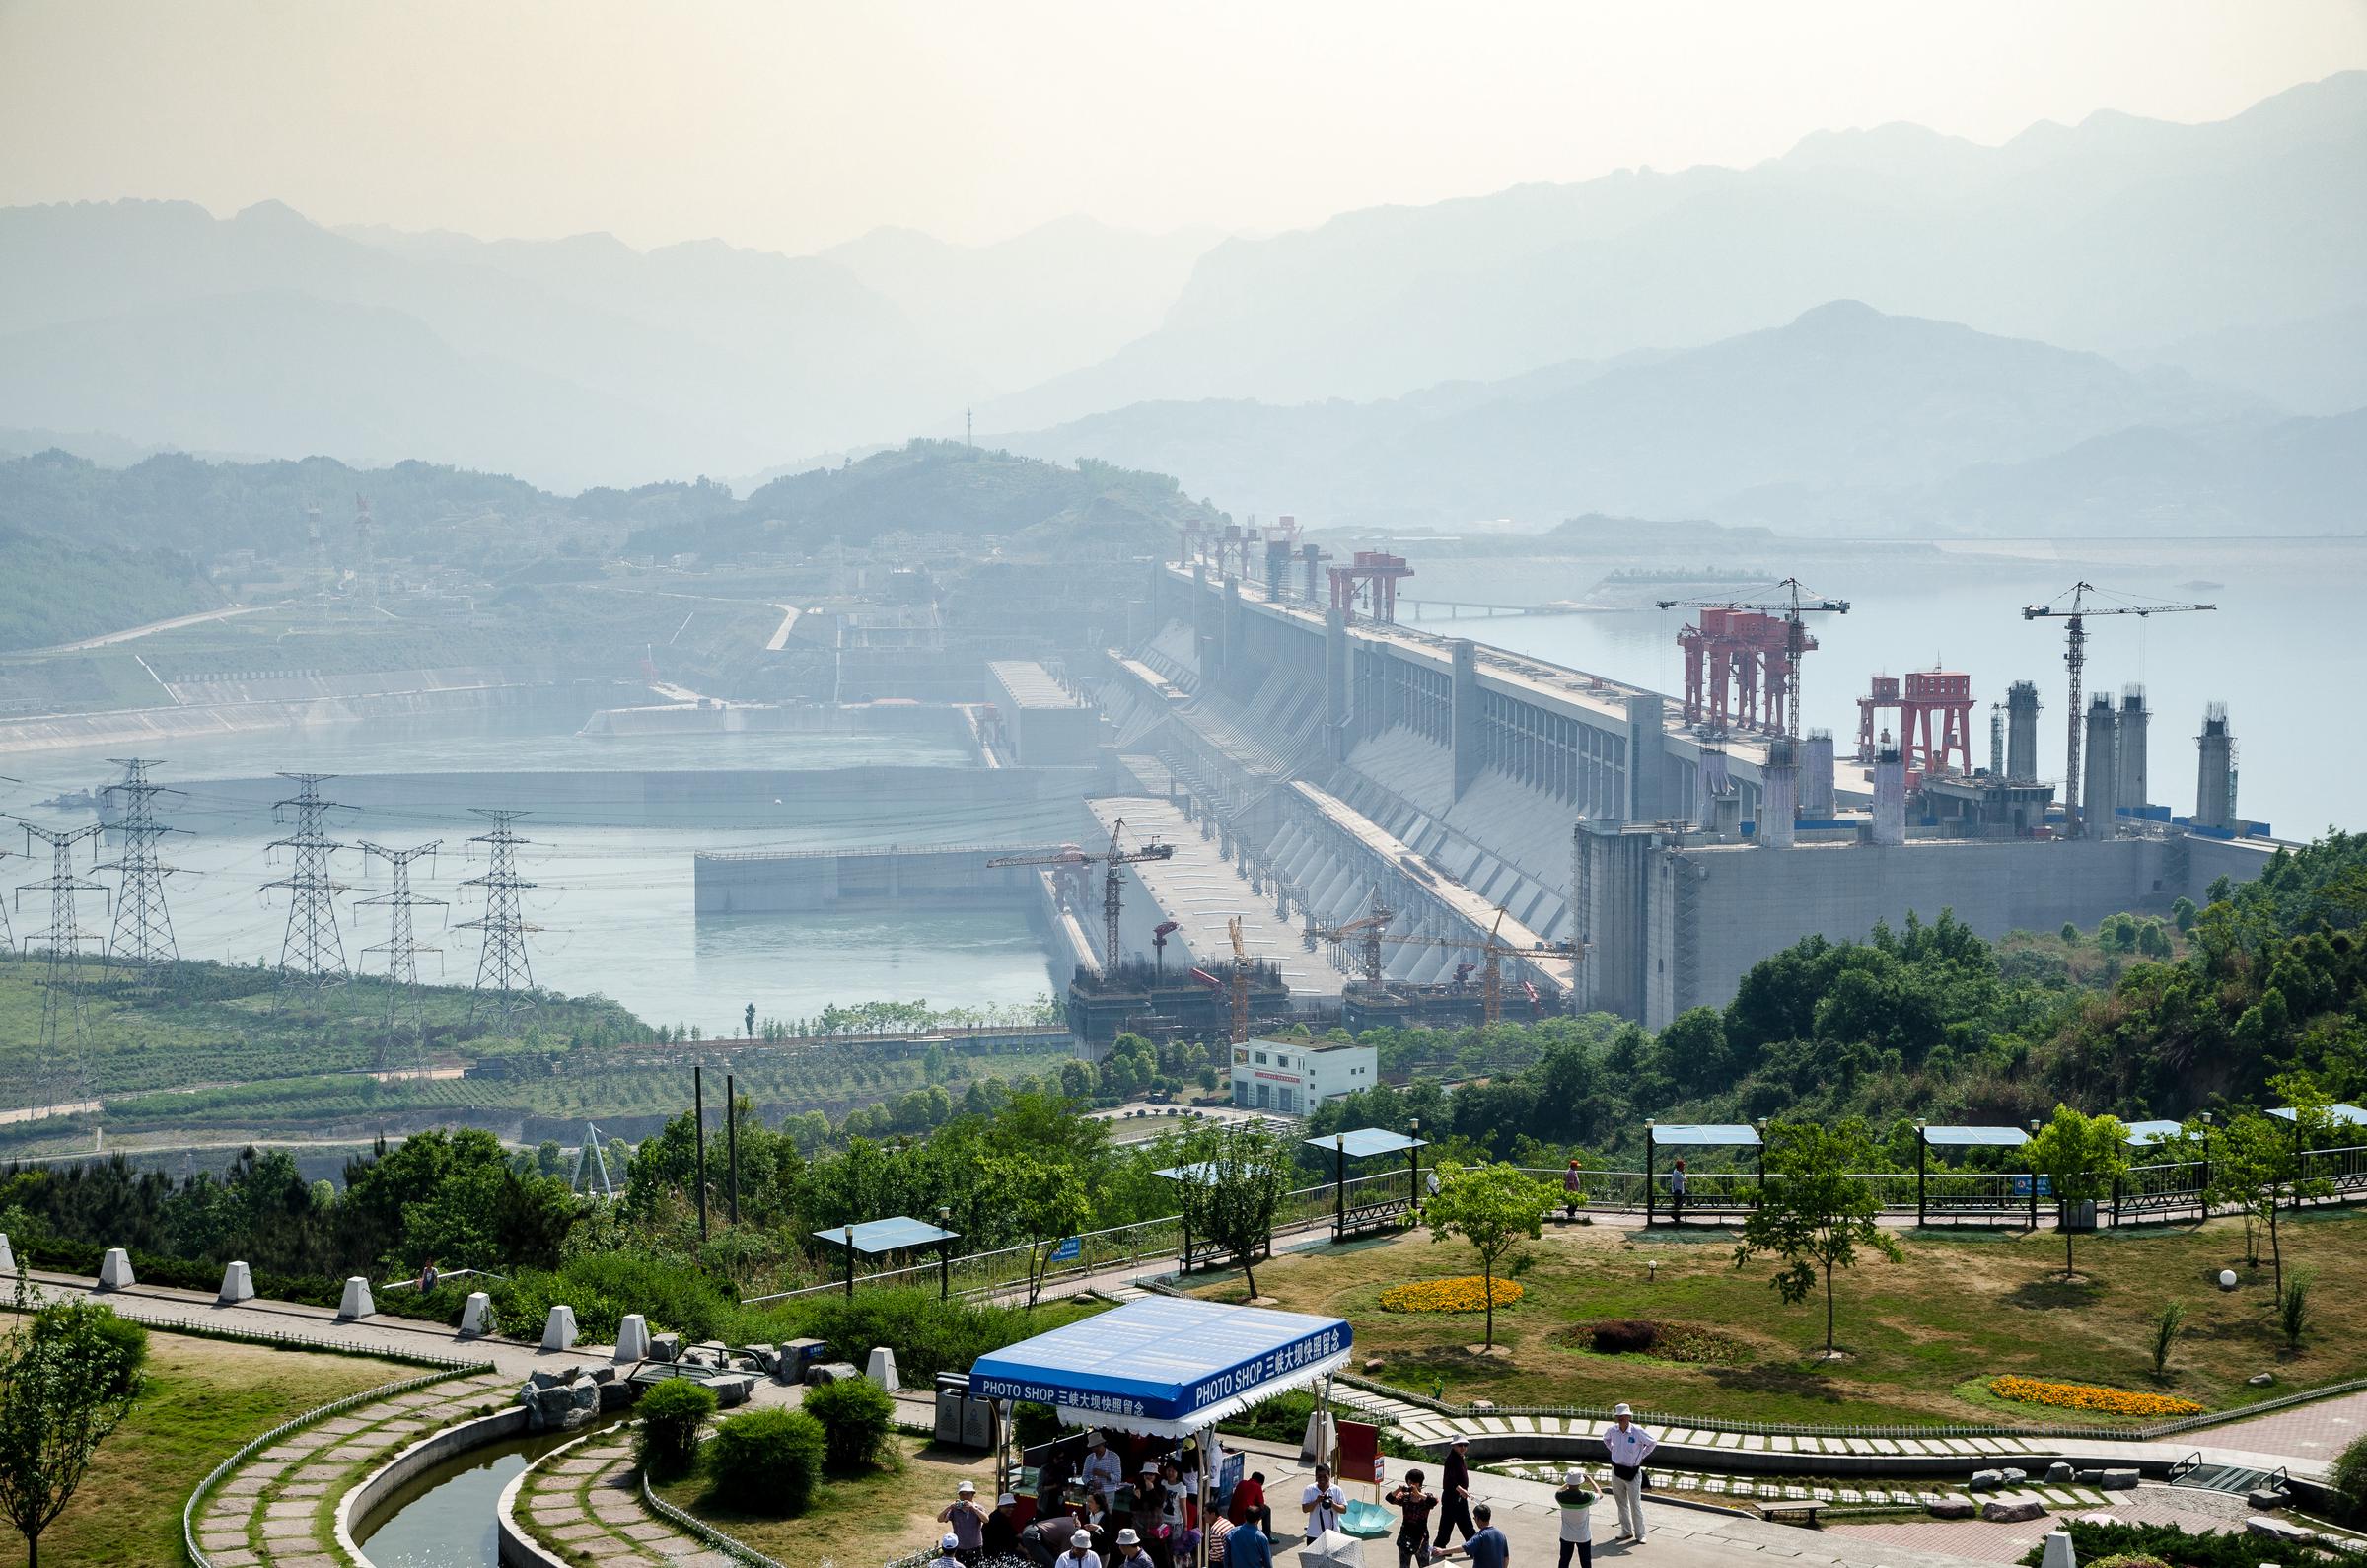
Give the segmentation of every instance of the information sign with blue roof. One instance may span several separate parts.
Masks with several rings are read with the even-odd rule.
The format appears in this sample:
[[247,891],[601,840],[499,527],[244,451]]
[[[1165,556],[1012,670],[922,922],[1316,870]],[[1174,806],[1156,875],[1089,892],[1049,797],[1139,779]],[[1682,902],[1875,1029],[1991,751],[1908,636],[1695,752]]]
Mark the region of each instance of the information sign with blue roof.
[[1140,1300],[983,1356],[970,1369],[968,1390],[972,1397],[1046,1403],[1069,1425],[1096,1425],[1154,1436],[1179,1437],[1194,1434],[1279,1392],[1321,1382],[1347,1364],[1353,1331],[1344,1319],[1184,1299]]
[[1305,1138],[1304,1143],[1327,1153],[1343,1153],[1350,1159],[1401,1153],[1428,1146],[1426,1140],[1376,1127],[1366,1127],[1333,1134]]
[[2023,1128],[2009,1126],[1931,1125],[1920,1129],[1922,1141],[1928,1145],[1943,1147],[2019,1147],[2028,1143],[2029,1135]]
[[1715,1124],[1654,1123],[1647,1126],[1648,1141],[1657,1146],[1718,1147],[1757,1147],[1762,1142],[1756,1128],[1748,1124]]
[[[2345,1103],[2338,1103],[2326,1107],[2330,1118],[2337,1124],[2354,1125],[2367,1125],[2367,1111],[2356,1105]],[[2266,1112],[2270,1116],[2289,1121],[2296,1120],[2296,1112],[2288,1107],[2275,1107]]]
[[959,1239],[957,1234],[908,1216],[896,1216],[855,1225],[822,1229],[812,1233],[817,1239],[847,1247],[864,1255],[874,1255],[928,1247]]

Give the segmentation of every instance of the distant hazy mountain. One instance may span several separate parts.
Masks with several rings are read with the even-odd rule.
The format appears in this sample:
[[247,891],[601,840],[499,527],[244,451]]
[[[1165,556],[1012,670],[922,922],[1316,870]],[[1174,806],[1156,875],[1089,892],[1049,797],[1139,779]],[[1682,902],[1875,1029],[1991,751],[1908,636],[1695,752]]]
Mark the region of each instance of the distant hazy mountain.
[[2224,431],[2267,426],[2281,411],[2172,370],[2131,371],[2101,357],[1834,301],[1783,326],[1671,354],[1566,366],[1491,385],[1460,384],[1390,401],[1277,406],[1241,401],[1146,404],[997,442],[1043,456],[1090,456],[1175,473],[1191,493],[1221,496],[1232,511],[1296,512],[1313,524],[1459,523],[1506,516],[1538,526],[1583,510],[1645,515],[1707,515],[1726,522],[1856,530],[1887,527],[1902,506],[1917,518],[1933,515],[1931,493],[1970,467],[2018,464],[2133,427]]
[[964,395],[982,400],[1098,362],[1156,326],[1189,276],[1193,262],[1221,237],[1214,230],[1194,229],[1155,236],[1117,229],[1084,217],[1057,220],[997,245],[963,248],[905,228],[883,228],[820,254],[900,309],[932,347],[975,372],[979,381]]
[[[2231,328],[2269,329],[2367,307],[2367,72],[2289,90],[2223,123],[2185,126],[2102,111],[2071,127],[2044,122],[1993,149],[1905,125],[1812,135],[1787,155],[1743,171],[1624,172],[1575,185],[1532,185],[1468,200],[1351,212],[1312,230],[1220,244],[1202,259],[1161,328],[1096,365],[992,407],[994,428],[1032,428],[1150,399],[1387,397],[1447,380],[1490,380],[1565,359],[1605,359],[1639,347],[1695,345],[1781,321],[1835,297],[2056,344],[2129,355]],[[2255,390],[2305,406],[2304,386],[2339,379],[2351,345],[2302,335],[2263,368]]]

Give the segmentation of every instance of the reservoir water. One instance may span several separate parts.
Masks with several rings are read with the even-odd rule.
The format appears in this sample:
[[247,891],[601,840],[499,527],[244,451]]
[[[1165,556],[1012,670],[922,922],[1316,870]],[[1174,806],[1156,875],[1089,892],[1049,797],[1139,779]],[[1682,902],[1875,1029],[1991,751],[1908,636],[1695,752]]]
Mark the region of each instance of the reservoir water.
[[[1016,912],[986,908],[696,918],[693,909],[693,855],[702,850],[803,849],[834,845],[1033,842],[1046,835],[1044,814],[1007,811],[888,812],[858,797],[719,826],[612,826],[522,821],[521,872],[538,885],[525,895],[535,979],[558,992],[607,994],[655,1024],[697,1023],[708,1034],[738,1035],[743,1008],[753,1001],[762,1017],[808,1017],[829,1003],[925,999],[939,1006],[1023,1006],[1053,986],[1042,946]],[[437,718],[210,737],[158,748],[157,780],[187,792],[158,800],[159,819],[193,829],[166,843],[168,903],[182,956],[240,962],[279,959],[287,894],[262,889],[289,868],[270,842],[287,831],[250,798],[208,789],[205,780],[293,771],[422,774],[560,769],[840,769],[868,765],[968,766],[968,757],[948,736],[827,732],[579,739],[577,714],[522,723]],[[372,839],[395,848],[440,838],[443,851],[413,866],[414,891],[449,901],[418,912],[416,940],[440,947],[442,980],[473,981],[480,938],[459,926],[483,912],[479,892],[461,884],[485,870],[482,852],[466,841],[487,827],[461,790],[445,796],[430,785],[394,813],[333,813],[328,831],[348,846]],[[5,808],[59,826],[90,820],[90,814],[45,811],[34,803],[119,777],[105,748],[25,753],[0,763],[23,784],[3,787]],[[358,902],[386,886],[386,867],[352,848],[333,856],[334,875],[352,889],[337,899],[348,964],[369,964],[364,949],[387,938],[386,912]],[[83,924],[103,928],[106,902],[95,892],[82,900]],[[31,894],[14,918],[21,935],[42,914]],[[10,885],[36,876],[20,858],[0,867]],[[435,954],[420,959],[422,979],[440,974]]]
[[[1738,558],[1686,560],[1687,567],[1765,567],[1771,580],[1794,571],[1816,594],[1851,600],[1849,614],[1813,617],[1820,648],[1808,657],[1803,687],[1803,725],[1830,728],[1847,755],[1869,675],[1939,666],[1972,676],[1974,765],[1987,765],[1988,707],[2013,679],[2033,678],[2041,688],[2041,772],[2060,780],[2065,747],[2064,623],[2021,618],[2024,604],[2056,602],[2078,580],[2144,602],[2216,602],[2216,612],[2090,619],[2086,691],[2117,696],[2124,683],[2145,684],[2151,709],[2149,775],[2152,799],[2184,815],[2194,807],[2197,733],[2206,701],[2225,701],[2240,750],[2240,812],[2294,839],[2367,826],[2360,780],[2367,775],[2367,727],[2340,700],[2360,670],[2360,587],[2367,582],[2367,539],[1954,541],[1931,546],[1774,546]],[[1680,694],[1685,674],[1676,636],[1688,612],[1643,608],[1615,613],[1420,620],[1425,630],[1464,636]],[[1571,559],[1418,560],[1415,580],[1399,590],[1485,603],[1586,602],[1601,570]],[[1771,597],[1740,586],[1698,591],[1698,597]]]

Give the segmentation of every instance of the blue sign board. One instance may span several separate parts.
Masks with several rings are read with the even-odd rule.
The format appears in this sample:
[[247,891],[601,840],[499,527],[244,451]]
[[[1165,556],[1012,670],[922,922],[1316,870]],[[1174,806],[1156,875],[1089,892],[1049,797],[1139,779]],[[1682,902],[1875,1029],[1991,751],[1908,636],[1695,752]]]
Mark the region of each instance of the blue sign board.
[[1230,1452],[1225,1455],[1217,1476],[1214,1504],[1219,1511],[1223,1511],[1243,1479],[1246,1466],[1246,1456],[1239,1452]]
[[1072,1236],[1059,1243],[1049,1255],[1049,1261],[1054,1264],[1076,1261],[1082,1256],[1082,1242],[1080,1236]]
[[1121,1416],[1177,1422],[1268,1386],[1293,1387],[1316,1365],[1346,1354],[1353,1339],[1349,1324],[1342,1319],[1165,1297],[1137,1302],[980,1357],[970,1370],[971,1397],[1037,1402]]

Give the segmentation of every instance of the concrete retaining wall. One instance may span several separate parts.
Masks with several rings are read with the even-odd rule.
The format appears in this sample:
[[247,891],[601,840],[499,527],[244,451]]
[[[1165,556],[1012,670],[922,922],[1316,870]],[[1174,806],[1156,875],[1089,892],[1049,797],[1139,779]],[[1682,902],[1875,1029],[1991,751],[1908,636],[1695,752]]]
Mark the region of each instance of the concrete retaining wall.
[[1027,905],[1037,896],[1032,870],[1024,867],[989,868],[985,862],[998,856],[1035,853],[1052,846],[1041,840],[1031,844],[941,849],[888,849],[766,854],[699,854],[694,861],[695,910],[701,915],[805,911],[852,905],[894,905],[908,899],[926,899],[930,904],[965,903]]
[[496,1505],[497,1558],[500,1568],[569,1568],[568,1564],[539,1546],[514,1519],[515,1506],[526,1485],[547,1462],[559,1459],[596,1433],[589,1433],[557,1447],[528,1464],[504,1489]]
[[361,1568],[373,1568],[372,1560],[357,1546],[353,1529],[405,1482],[444,1460],[483,1445],[520,1436],[526,1432],[528,1413],[524,1406],[513,1406],[490,1415],[446,1428],[412,1444],[368,1476],[340,1500],[336,1517],[337,1545]]

